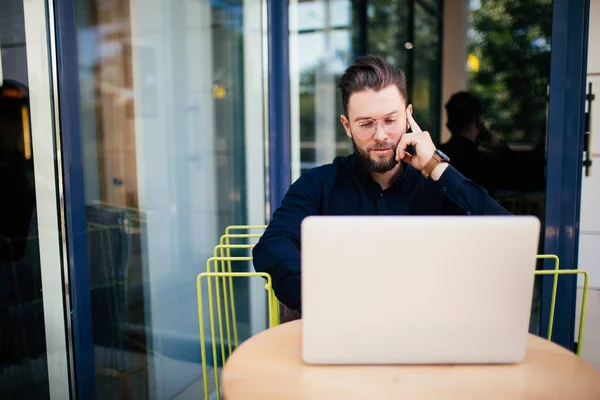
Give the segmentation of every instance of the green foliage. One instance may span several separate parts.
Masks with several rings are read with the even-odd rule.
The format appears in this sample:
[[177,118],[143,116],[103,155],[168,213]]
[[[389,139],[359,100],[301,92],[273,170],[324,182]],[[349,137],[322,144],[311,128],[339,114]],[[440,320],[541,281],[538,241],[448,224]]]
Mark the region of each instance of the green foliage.
[[469,53],[479,58],[479,72],[471,69],[468,73],[468,88],[481,99],[485,108],[486,117],[498,134],[506,140],[516,142],[536,142],[545,136],[550,68],[550,48],[552,17],[552,0],[480,0],[480,7],[470,11]]

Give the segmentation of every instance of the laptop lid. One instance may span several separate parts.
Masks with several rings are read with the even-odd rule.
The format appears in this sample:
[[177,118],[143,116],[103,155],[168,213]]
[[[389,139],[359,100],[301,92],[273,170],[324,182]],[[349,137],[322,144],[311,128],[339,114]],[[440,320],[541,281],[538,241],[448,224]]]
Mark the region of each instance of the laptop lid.
[[522,361],[525,354],[540,229],[539,219],[529,216],[493,217],[463,216],[310,216],[302,222],[302,289],[303,357],[308,364],[367,364],[510,363]]

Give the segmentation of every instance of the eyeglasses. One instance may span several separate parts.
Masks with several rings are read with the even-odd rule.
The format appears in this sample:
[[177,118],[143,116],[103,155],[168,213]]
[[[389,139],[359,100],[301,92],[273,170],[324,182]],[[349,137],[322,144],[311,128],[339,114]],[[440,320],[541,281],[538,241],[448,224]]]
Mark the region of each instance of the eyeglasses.
[[360,120],[352,124],[352,131],[355,136],[363,140],[372,137],[376,132],[380,122],[383,126],[384,130],[389,133],[395,134],[399,133],[406,128],[406,117],[401,117],[395,114],[394,114],[376,118],[372,118]]

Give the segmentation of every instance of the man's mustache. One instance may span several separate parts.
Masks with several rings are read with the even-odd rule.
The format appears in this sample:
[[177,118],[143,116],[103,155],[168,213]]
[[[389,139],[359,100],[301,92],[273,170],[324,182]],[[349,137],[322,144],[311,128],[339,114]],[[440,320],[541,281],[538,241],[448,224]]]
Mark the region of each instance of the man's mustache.
[[379,143],[381,144],[376,144],[368,148],[368,151],[375,150],[390,149],[394,149],[398,146],[391,143]]

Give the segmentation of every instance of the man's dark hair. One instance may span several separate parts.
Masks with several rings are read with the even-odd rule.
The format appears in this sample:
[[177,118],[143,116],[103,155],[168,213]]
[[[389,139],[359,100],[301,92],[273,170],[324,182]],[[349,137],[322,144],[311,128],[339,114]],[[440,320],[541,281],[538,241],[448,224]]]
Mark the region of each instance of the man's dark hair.
[[446,104],[445,106],[447,114],[447,126],[452,134],[461,134],[468,128],[471,123],[483,115],[483,106],[479,99],[470,93],[465,91],[454,93]]
[[369,54],[358,58],[346,69],[337,86],[341,89],[344,114],[348,116],[348,104],[350,96],[354,93],[370,89],[378,91],[386,88],[391,85],[396,85],[405,101],[407,101],[406,76],[404,72],[394,67],[384,60],[384,58],[377,55]]

